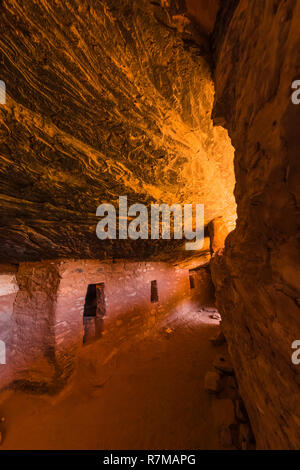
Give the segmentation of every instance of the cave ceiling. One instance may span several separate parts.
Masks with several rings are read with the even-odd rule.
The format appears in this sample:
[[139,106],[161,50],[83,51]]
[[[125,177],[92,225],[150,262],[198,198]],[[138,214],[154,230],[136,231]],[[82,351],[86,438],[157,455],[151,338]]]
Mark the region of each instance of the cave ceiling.
[[[60,257],[96,258],[148,256],[166,248],[166,242],[140,241],[130,243],[125,241],[101,242],[96,237],[96,207],[103,203],[117,204],[120,195],[127,195],[129,204],[138,203],[204,203],[206,223],[222,215],[231,226],[235,218],[233,151],[227,132],[222,127],[214,127],[211,118],[214,96],[209,60],[209,42],[206,35],[213,29],[216,12],[215,1],[211,12],[207,10],[206,2],[188,2],[188,12],[184,2],[133,0],[21,0],[5,0],[1,2],[0,25],[0,79],[6,83],[7,100],[5,105],[0,105],[0,188],[1,210],[0,233],[0,261],[11,262]],[[201,18],[201,4],[205,21],[199,27],[193,18]]]

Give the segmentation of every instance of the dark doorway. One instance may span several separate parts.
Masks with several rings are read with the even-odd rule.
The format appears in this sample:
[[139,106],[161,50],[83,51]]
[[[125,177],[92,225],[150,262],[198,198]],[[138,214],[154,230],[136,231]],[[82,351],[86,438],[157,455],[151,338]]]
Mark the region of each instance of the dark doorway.
[[195,280],[193,275],[191,273],[189,276],[190,285],[190,289],[194,289],[195,287]]
[[98,284],[92,284],[88,285],[87,294],[86,294],[84,310],[83,318],[84,328],[84,332],[83,343],[91,342],[101,337],[103,332],[104,317],[106,313],[105,295],[104,291],[105,287],[104,283],[100,283]]
[[154,303],[158,302],[158,291],[157,282],[158,281],[155,280],[151,281],[151,303]]

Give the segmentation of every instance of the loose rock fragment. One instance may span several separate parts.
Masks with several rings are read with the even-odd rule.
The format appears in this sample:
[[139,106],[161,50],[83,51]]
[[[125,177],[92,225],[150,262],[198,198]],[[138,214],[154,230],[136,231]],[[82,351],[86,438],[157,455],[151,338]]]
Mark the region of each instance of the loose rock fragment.
[[222,319],[220,314],[216,312],[214,313],[213,313],[210,315],[209,316],[210,318],[216,320],[221,321]]
[[214,371],[209,371],[211,372],[207,372],[206,377],[205,375],[204,386],[206,391],[210,393],[217,393],[220,391],[221,387],[221,378],[219,373]]

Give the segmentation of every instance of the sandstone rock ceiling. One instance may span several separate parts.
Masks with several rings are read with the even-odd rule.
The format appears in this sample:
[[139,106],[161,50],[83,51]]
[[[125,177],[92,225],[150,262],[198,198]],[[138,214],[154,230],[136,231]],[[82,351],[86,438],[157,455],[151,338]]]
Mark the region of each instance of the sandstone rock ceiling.
[[[226,131],[220,127],[214,127],[211,118],[214,90],[207,58],[209,50],[208,41],[202,30],[194,24],[183,2],[134,0],[72,0],[68,1],[52,0],[5,0],[1,2],[0,25],[0,79],[7,83],[7,105],[0,105],[0,154],[1,162],[0,185],[1,210],[0,235],[0,261],[14,261],[59,257],[145,256],[154,250],[153,243],[100,242],[95,235],[97,205],[106,202],[117,204],[119,195],[127,195],[130,203],[204,203],[206,223],[222,214],[230,225],[235,218],[233,151]],[[166,241],[156,245],[164,248]]]

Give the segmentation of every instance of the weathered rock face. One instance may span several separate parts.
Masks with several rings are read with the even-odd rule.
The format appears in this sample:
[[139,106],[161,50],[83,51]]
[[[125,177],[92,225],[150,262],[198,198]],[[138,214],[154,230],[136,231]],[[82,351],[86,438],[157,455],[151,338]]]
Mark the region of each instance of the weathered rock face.
[[218,217],[210,222],[208,225],[208,229],[210,237],[210,244],[211,252],[214,253],[218,252],[218,251],[223,249],[225,245],[225,241],[229,233],[228,227],[226,223],[222,217]]
[[224,256],[215,256],[212,264],[213,276],[217,291],[218,307],[222,314],[225,334],[229,343],[239,383],[259,448],[278,448],[295,449],[300,447],[299,369],[291,363],[291,342],[300,338],[299,309],[299,249],[296,218],[299,205],[299,157],[298,151],[300,106],[293,105],[290,98],[292,81],[299,77],[300,50],[299,45],[300,3],[293,0],[283,2],[272,0],[262,2],[258,1],[240,0],[222,42],[216,45],[218,52],[215,75],[216,89],[215,116],[218,122],[225,122],[235,148],[236,196],[238,208],[237,228],[227,238]]
[[186,0],[186,4],[188,13],[193,16],[196,20],[202,31],[207,34],[211,34],[213,32],[217,14],[220,6],[220,0],[211,0],[208,2],[205,0]]
[[25,380],[30,383],[31,387],[41,391],[49,390],[50,384],[58,380],[58,369],[55,356],[55,334],[54,330],[56,297],[60,281],[60,277],[56,262],[43,262],[38,264],[32,263],[22,263],[19,267],[16,278],[19,289],[14,303],[11,326],[11,342],[8,349],[8,368],[11,369],[11,374],[16,383],[21,383]]
[[193,2],[189,2],[192,13],[199,17],[203,8],[205,21],[201,33],[190,19],[183,1],[150,2],[145,0],[90,1],[84,0],[35,2],[34,9],[31,1],[4,0],[1,5],[0,31],[1,77],[6,83],[8,104],[0,106],[1,200],[0,255],[3,260],[14,261],[64,257],[102,258],[107,255],[141,257],[154,250],[153,241],[145,248],[146,242],[137,247],[137,243],[100,243],[95,234],[97,205],[107,202],[117,205],[119,195],[128,195],[129,203],[205,203],[207,222],[222,214],[231,225],[235,218],[233,162],[233,150],[226,131],[220,127],[214,127],[211,119],[214,91],[209,65],[204,57],[208,52],[206,33],[212,29],[218,2],[213,2],[210,9],[203,1],[193,11]]
[[0,264],[0,338],[0,384],[8,383],[11,378],[11,371],[9,367],[7,367],[8,357],[11,346],[12,326],[13,307],[18,287],[16,280],[16,267],[14,266]]

